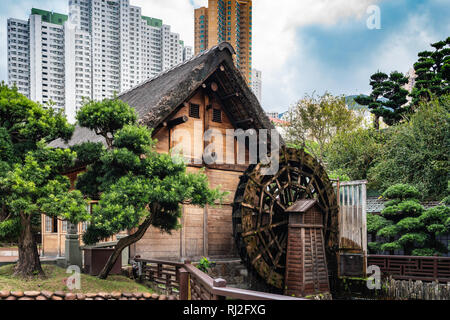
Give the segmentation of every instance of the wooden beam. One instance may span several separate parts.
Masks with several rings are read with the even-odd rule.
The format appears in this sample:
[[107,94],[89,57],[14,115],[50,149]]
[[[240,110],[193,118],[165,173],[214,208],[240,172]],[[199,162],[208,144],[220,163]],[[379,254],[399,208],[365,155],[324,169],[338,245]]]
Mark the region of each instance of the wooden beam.
[[247,124],[252,124],[254,123],[254,119],[252,118],[248,118],[250,119],[239,120],[241,121],[236,121],[236,125]]
[[238,97],[241,95],[237,92],[223,97],[221,99],[225,100],[233,97]]
[[188,122],[189,118],[186,116],[182,116],[163,123],[163,126],[171,128],[184,123]]

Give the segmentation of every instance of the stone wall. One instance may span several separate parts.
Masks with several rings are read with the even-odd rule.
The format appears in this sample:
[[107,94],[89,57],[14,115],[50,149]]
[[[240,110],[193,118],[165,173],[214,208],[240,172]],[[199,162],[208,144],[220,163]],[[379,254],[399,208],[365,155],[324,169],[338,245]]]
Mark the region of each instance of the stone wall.
[[88,293],[84,294],[78,293],[67,293],[60,291],[53,292],[45,291],[0,291],[0,300],[148,300],[176,300],[175,296],[160,295],[155,293],[125,293],[120,292],[104,293]]

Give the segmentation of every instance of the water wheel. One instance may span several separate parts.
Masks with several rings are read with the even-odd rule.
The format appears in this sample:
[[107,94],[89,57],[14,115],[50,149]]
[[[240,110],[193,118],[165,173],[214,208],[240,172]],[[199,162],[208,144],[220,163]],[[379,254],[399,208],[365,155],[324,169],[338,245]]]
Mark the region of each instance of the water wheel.
[[284,211],[297,201],[304,199],[315,199],[324,216],[324,239],[329,273],[336,274],[337,270],[336,254],[338,249],[338,205],[334,189],[324,169],[313,157],[301,150],[282,147],[280,152],[279,169],[275,175],[262,175],[263,164],[251,165],[241,178],[235,197],[233,213],[233,232],[239,254],[248,267],[254,271],[271,286],[283,290],[286,268],[286,255],[289,217]]

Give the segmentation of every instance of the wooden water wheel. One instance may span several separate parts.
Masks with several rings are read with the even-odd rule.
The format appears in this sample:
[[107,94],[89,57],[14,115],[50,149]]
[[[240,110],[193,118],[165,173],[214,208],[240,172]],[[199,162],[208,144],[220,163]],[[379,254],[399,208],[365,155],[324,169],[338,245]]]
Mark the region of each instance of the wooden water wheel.
[[235,197],[235,201],[233,213],[233,232],[237,247],[243,261],[270,285],[279,289],[283,289],[285,284],[286,261],[289,217],[285,210],[300,199],[316,199],[318,206],[323,213],[323,219],[325,247],[329,271],[332,275],[337,273],[336,255],[338,248],[338,205],[334,189],[324,169],[314,158],[303,151],[282,147],[280,153],[278,172],[274,175],[262,175],[263,164],[251,165],[241,178]]

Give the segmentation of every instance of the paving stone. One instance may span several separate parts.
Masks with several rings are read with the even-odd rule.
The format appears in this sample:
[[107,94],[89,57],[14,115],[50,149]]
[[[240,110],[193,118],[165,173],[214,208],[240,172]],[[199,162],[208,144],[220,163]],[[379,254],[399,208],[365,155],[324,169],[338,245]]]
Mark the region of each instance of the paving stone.
[[38,291],[25,291],[24,294],[26,297],[36,297],[40,295],[40,292]]
[[108,299],[112,296],[108,293],[104,292],[100,292],[99,294],[98,292],[98,296],[104,299]]
[[0,298],[6,298],[10,296],[10,291],[9,291],[4,290],[0,291]]
[[65,297],[65,292],[61,291],[55,291],[54,294],[55,296],[62,297],[62,298]]
[[76,300],[77,296],[75,294],[71,293],[67,293],[65,296],[65,300],[69,300],[71,301]]
[[127,298],[129,298],[133,297],[133,294],[131,293],[126,292],[122,293],[123,296]]
[[30,301],[35,300],[35,299],[31,297],[27,297],[25,296],[18,299],[19,300],[25,300]]
[[48,299],[51,299],[53,295],[53,293],[48,291],[41,291],[41,295],[42,295]]
[[19,298],[24,296],[24,292],[22,291],[15,291],[11,292],[11,295],[15,297]]
[[45,296],[41,295],[40,295],[36,297],[35,300],[44,301],[44,300],[48,300]]
[[159,296],[159,295],[155,293],[151,295],[153,296],[151,298],[154,300],[158,300]]
[[86,295],[86,299],[87,298],[93,299],[98,296],[97,295],[96,293],[87,293]]
[[177,300],[175,296],[171,295],[168,297],[168,300],[172,301]]
[[78,293],[76,294],[77,300],[85,300],[86,299],[85,295],[81,293]]
[[93,300],[106,300],[103,298],[98,296],[99,297],[97,297]]
[[165,295],[160,295],[158,300],[167,300],[167,296]]
[[111,296],[115,299],[120,299],[122,297],[122,293],[117,291],[115,291],[111,293]]
[[16,300],[18,299],[14,296],[10,296],[5,299],[6,300]]
[[59,296],[55,295],[53,295],[51,299],[57,301],[63,300],[63,298]]
[[146,299],[151,299],[152,295],[152,294],[148,292],[144,292],[146,293],[143,293],[143,297]]
[[136,298],[141,298],[142,297],[142,293],[133,293],[133,296]]

